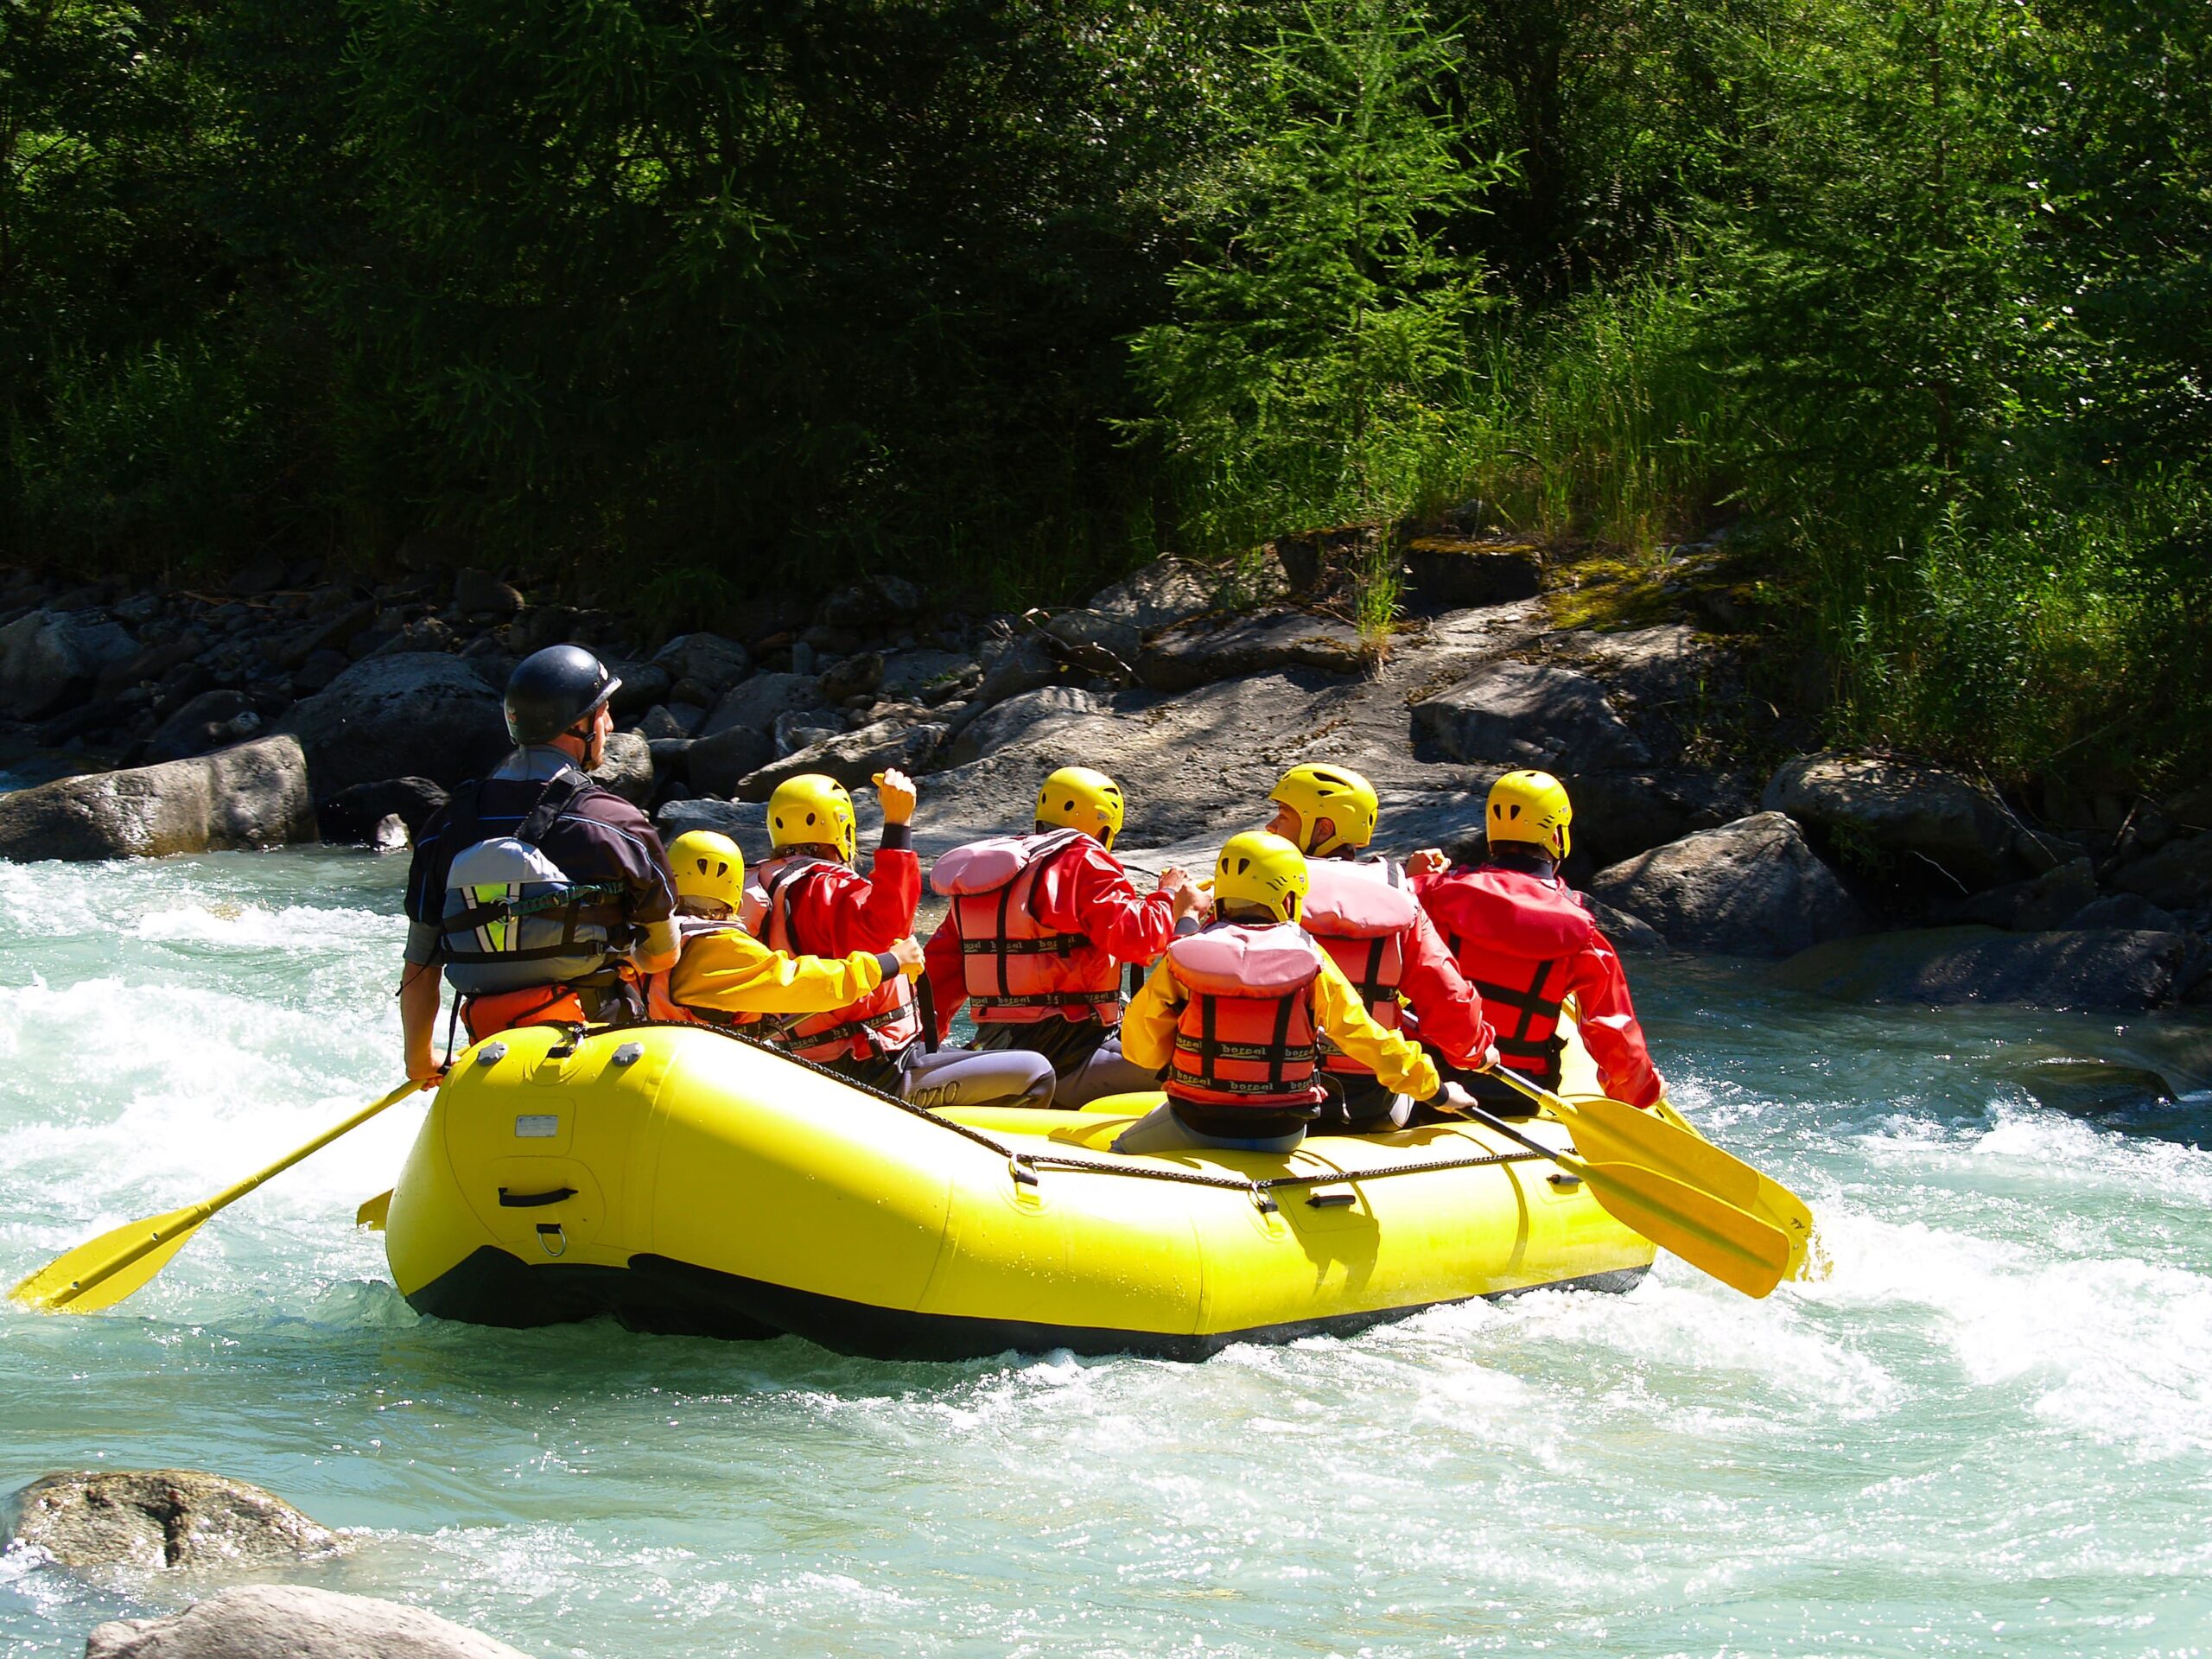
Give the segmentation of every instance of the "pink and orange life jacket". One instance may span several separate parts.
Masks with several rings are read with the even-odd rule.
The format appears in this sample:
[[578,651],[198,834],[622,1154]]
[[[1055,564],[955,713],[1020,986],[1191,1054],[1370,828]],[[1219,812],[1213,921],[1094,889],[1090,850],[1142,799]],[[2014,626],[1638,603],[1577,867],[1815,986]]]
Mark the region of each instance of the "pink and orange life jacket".
[[979,1023],[1033,1023],[1054,1017],[1116,1024],[1122,1014],[1119,964],[1084,935],[1048,927],[1034,912],[1038,883],[1055,861],[1088,839],[1080,830],[1062,830],[1030,835],[994,837],[956,848],[936,861],[931,879],[937,892],[953,899],[952,914],[961,944],[963,985],[971,1016]]
[[1179,1021],[1173,1055],[1161,1085],[1170,1098],[1206,1107],[1274,1110],[1314,1104],[1325,1095],[1316,1076],[1318,1055],[1312,986],[1323,969],[1323,950],[1302,928],[1288,924],[1262,926],[1218,924],[1172,942],[1165,956],[1169,973],[1187,995]]

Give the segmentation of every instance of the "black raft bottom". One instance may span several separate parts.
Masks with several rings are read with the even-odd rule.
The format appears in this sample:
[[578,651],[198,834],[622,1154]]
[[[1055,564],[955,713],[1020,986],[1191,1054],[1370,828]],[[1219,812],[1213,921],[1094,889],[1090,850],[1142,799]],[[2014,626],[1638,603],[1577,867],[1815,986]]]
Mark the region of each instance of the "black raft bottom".
[[[591,1266],[531,1265],[495,1247],[485,1246],[407,1299],[418,1313],[497,1327],[530,1327],[611,1314],[627,1329],[649,1333],[754,1340],[791,1333],[840,1353],[885,1360],[963,1360],[1013,1351],[1036,1353],[1063,1350],[1090,1355],[1126,1354],[1196,1361],[1236,1343],[1281,1344],[1315,1335],[1346,1336],[1446,1303],[1424,1303],[1205,1335],[1185,1335],[927,1313],[887,1308],[774,1285],[652,1255],[633,1255],[627,1269]],[[1648,1271],[1635,1267],[1502,1293],[1490,1300],[1506,1300],[1539,1288],[1625,1293]]]

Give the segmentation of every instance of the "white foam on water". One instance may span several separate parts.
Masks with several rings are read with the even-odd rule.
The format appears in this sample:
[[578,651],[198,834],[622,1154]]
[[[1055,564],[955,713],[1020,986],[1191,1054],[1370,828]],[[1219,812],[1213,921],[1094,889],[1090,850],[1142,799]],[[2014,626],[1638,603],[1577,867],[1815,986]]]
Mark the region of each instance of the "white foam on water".
[[[947,1366],[871,1364],[785,1342],[731,1345],[633,1337],[607,1324],[519,1333],[463,1329],[413,1315],[352,1211],[389,1183],[422,1113],[410,1102],[233,1207],[124,1307],[73,1321],[0,1311],[0,1420],[20,1469],[194,1461],[267,1483],[326,1521],[375,1527],[329,1582],[423,1604],[535,1651],[646,1659],[730,1653],[1406,1655],[1537,1649],[1571,1653],[2126,1652],[2196,1648],[2212,1616],[2212,1155],[2042,1109],[1980,1060],[2041,1035],[2041,1018],[1985,1010],[1926,1016],[1770,1001],[1754,977],[1668,963],[1639,973],[1675,1099],[1710,1132],[1808,1197],[1835,1260],[1832,1277],[1748,1301],[1669,1257],[1630,1295],[1559,1292],[1435,1309],[1357,1338],[1233,1348],[1203,1365],[1057,1355]],[[397,866],[302,854],[134,865],[0,868],[0,1258],[27,1267],[108,1224],[207,1194],[371,1100],[394,1080]],[[73,1655],[96,1618],[156,1606],[16,1558],[0,1558],[0,1649]]]

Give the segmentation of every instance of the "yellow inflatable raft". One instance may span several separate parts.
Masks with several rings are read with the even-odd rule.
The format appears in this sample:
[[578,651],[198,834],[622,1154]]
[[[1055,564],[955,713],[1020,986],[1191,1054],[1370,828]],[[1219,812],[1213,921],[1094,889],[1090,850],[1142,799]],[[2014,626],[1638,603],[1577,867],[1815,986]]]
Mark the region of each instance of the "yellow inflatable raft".
[[[393,1192],[385,1236],[397,1285],[420,1312],[492,1325],[532,1325],[611,1313],[632,1328],[740,1338],[791,1332],[842,1352],[886,1358],[954,1358],[1053,1348],[1199,1358],[1229,1344],[1348,1332],[1434,1305],[1552,1285],[1627,1288],[1650,1266],[1654,1246],[1616,1222],[1556,1166],[1477,1127],[1435,1126],[1377,1136],[1313,1136],[1292,1154],[1196,1153],[1122,1156],[1106,1150],[1128,1112],[925,1111],[856,1088],[753,1043],[702,1027],[653,1026],[582,1036],[545,1027],[510,1032],[463,1053],[440,1090]],[[1564,1150],[1562,1126],[1539,1118],[1529,1132]]]

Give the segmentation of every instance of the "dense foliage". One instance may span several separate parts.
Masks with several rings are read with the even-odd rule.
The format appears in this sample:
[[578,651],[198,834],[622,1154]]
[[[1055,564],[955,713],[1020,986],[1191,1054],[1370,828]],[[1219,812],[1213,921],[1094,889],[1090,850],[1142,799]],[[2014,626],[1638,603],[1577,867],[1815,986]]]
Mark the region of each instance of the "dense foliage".
[[1838,734],[1974,755],[2013,774],[2157,785],[2211,759],[2212,79],[2202,0],[0,0],[0,556],[139,571],[223,563],[273,546],[372,562],[426,525],[489,562],[522,561],[670,597],[727,595],[888,563],[1011,598],[1063,595],[1162,546],[1224,555],[1293,527],[1434,511],[1478,496],[1498,523],[1643,563],[1726,528]]

